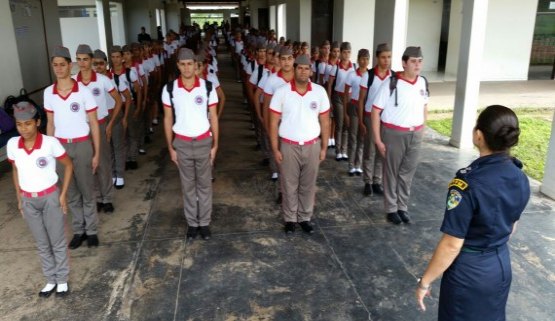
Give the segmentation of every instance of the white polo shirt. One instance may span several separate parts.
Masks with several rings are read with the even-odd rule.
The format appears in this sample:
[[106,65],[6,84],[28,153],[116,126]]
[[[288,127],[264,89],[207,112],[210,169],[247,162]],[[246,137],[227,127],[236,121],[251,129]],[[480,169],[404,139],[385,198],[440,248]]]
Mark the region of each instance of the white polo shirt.
[[344,91],[345,82],[347,78],[348,73],[355,70],[353,66],[352,62],[349,61],[349,62],[346,69],[341,64],[339,60],[338,63],[332,67],[331,71],[330,72],[330,76],[336,77],[334,76],[338,75],[335,79],[335,86],[334,90],[339,93],[343,93]]
[[87,113],[95,111],[98,109],[96,100],[90,90],[80,82],[74,81],[74,85],[72,90],[68,96],[62,97],[58,92],[55,83],[44,90],[44,97],[43,99],[45,111],[53,113],[55,130],[54,136],[59,138],[68,139],[81,138],[89,135],[90,129],[87,119]]
[[366,89],[368,90],[367,92],[368,99],[367,99],[364,107],[365,109],[365,113],[370,114],[372,109],[372,105],[382,84],[385,82],[390,83],[386,80],[392,75],[389,69],[382,79],[378,72],[378,67],[376,66],[373,73],[374,80],[373,81],[370,89],[367,89],[368,79],[370,72],[365,73],[362,78],[360,83],[360,87]]
[[243,41],[239,40],[240,41],[234,41],[235,53],[237,54],[241,54],[242,51],[244,47]]
[[[338,61],[337,59],[335,64],[333,64],[328,61],[325,65],[324,77],[324,81],[326,84],[329,80],[333,68],[338,62],[339,64],[339,59]],[[334,74],[333,74],[334,76],[336,75]]]
[[365,71],[364,74],[361,74],[358,69],[357,70],[351,71],[347,76],[347,78],[345,84],[346,85],[350,86],[350,88],[351,96],[350,94],[351,101],[358,102],[360,89],[360,83],[363,76],[363,75],[369,73]]
[[264,94],[268,96],[272,96],[277,89],[285,84],[289,83],[289,81],[285,80],[283,76],[281,69],[280,71],[274,74],[270,75],[264,84]]
[[[218,99],[215,88],[210,91],[210,97],[206,97],[206,88],[205,81],[196,76],[193,88],[189,90],[184,87],[181,76],[174,81],[173,94],[173,99],[175,111],[175,123],[172,128],[174,133],[184,136],[191,137],[197,137],[207,132],[210,128],[210,124],[207,115],[207,104],[210,109],[218,104]],[[172,108],[169,95],[165,85],[162,92],[162,102],[165,108]]]
[[308,82],[307,87],[307,91],[302,95],[298,93],[294,80],[292,80],[289,85],[285,85],[276,90],[270,103],[270,111],[277,114],[281,115],[281,121],[279,127],[279,136],[286,139],[297,142],[305,142],[319,137],[321,133],[319,118],[320,115],[329,112],[330,107],[330,103],[325,89],[320,85]]
[[[249,79],[249,84],[250,84],[255,87],[257,87],[260,83],[264,77],[265,73],[267,76],[270,72],[266,65],[261,68],[258,66],[261,66],[257,64],[257,66],[252,73]],[[260,75],[260,82],[258,79]]]
[[[145,85],[147,84],[143,84],[142,79],[143,76],[146,76],[146,73],[144,67],[141,63],[135,62],[131,64],[133,65],[132,66],[131,69],[134,69],[136,73],[138,76],[138,80],[139,84],[141,87]],[[147,80],[148,83],[148,78],[146,78]]]
[[428,94],[426,90],[426,84],[424,78],[418,76],[413,83],[400,77],[400,73],[397,73],[397,106],[395,106],[395,91],[390,95],[389,81],[384,82],[380,88],[376,98],[373,103],[372,110],[377,110],[382,111],[381,116],[381,121],[386,125],[407,128],[419,126],[424,124],[424,108],[428,102]]
[[[329,78],[329,74],[327,72],[328,67],[332,68],[331,67],[328,62],[329,61],[321,61],[318,66],[318,73],[319,77],[322,76],[323,76],[323,80],[325,84],[327,82]],[[319,80],[320,79],[316,80],[319,81]]]
[[96,101],[98,107],[97,114],[97,119],[102,120],[108,116],[108,111],[109,101],[106,97],[116,90],[114,83],[107,77],[101,74],[96,73],[95,71],[91,71],[91,77],[90,81],[86,84],[83,82],[81,72],[74,76],[74,79],[81,83],[90,89]]
[[[116,86],[120,95],[123,103],[125,101],[124,91],[129,91],[129,86],[126,78],[125,75],[122,77],[115,75],[110,71],[107,72],[107,77],[111,80],[115,88]],[[110,110],[114,109],[115,105],[115,101],[111,95],[107,95],[108,107],[109,111]],[[115,81],[114,77],[118,77],[119,85],[119,87]]]
[[129,80],[127,77],[126,70],[129,69],[124,67],[124,72],[120,75],[114,74],[116,73],[112,71],[114,76],[119,78],[120,84],[123,80],[125,82],[129,91],[130,91],[131,97],[133,99],[134,86],[133,84],[139,80],[136,72],[135,68],[129,68],[130,72],[129,73]]
[[55,138],[38,133],[33,147],[30,151],[25,148],[23,138],[19,136],[11,138],[7,144],[7,154],[8,160],[16,166],[18,170],[18,180],[21,190],[32,193],[43,191],[55,185],[58,181],[58,176],[56,172],[56,159],[60,159],[66,156],[66,152],[60,142]]

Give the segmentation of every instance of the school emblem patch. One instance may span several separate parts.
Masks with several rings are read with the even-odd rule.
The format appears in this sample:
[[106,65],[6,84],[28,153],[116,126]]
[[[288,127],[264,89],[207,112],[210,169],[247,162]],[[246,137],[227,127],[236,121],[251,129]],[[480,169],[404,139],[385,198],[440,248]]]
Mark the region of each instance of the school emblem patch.
[[202,105],[204,100],[202,96],[199,95],[195,97],[195,103],[198,105]]
[[456,190],[452,189],[451,191],[450,189],[449,195],[447,199],[447,209],[450,210],[451,210],[457,207],[460,203],[462,199],[462,196],[460,192]]
[[316,110],[318,107],[318,105],[316,101],[312,101],[310,104],[310,108],[313,110]]
[[76,112],[78,112],[80,110],[80,106],[79,103],[75,102],[71,104],[70,107],[71,111]]
[[421,96],[426,97],[427,95],[425,90],[421,89],[420,92]]
[[100,89],[96,87],[94,88],[93,88],[92,92],[94,96],[99,96],[100,94]]
[[39,168],[43,168],[47,166],[48,162],[46,158],[45,157],[41,157],[36,160],[36,164]]

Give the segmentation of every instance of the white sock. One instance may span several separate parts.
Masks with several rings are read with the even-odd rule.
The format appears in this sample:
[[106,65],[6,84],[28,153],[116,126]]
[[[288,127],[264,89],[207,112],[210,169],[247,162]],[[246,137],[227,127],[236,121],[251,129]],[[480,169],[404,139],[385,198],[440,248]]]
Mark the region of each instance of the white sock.
[[57,292],[67,292],[68,290],[68,284],[66,283],[61,283],[57,285]]
[[57,284],[47,283],[43,289],[42,288],[41,292],[48,292],[52,290],[56,285]]

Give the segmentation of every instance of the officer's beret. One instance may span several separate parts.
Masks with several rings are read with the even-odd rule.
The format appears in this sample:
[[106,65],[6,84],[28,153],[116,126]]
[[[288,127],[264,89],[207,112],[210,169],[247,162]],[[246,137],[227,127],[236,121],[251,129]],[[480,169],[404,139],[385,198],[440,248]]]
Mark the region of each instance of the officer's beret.
[[187,48],[180,48],[177,56],[177,60],[195,60],[195,55],[193,51],[191,49]]
[[51,58],[57,57],[68,58],[66,59],[71,59],[71,56],[68,48],[62,46],[58,46],[56,47],[55,47],[52,53]]
[[358,52],[358,58],[363,57],[370,57],[370,54],[368,49],[360,49]]
[[28,120],[33,119],[37,112],[36,108],[30,103],[26,101],[23,101],[13,105],[13,115],[15,119],[15,120],[24,121]]
[[297,65],[311,65],[311,63],[310,59],[308,55],[300,55],[296,58],[294,63]]
[[420,58],[423,57],[421,49],[421,47],[418,47],[410,46],[408,47],[407,47],[403,54],[403,56]]
[[107,60],[107,56],[106,55],[102,50],[98,49],[94,51],[93,58]]
[[341,42],[340,50],[342,51],[347,50],[351,50],[351,46],[350,42],[343,42],[342,44]]
[[93,52],[89,45],[85,44],[81,44],[77,47],[76,54],[87,54],[92,55],[93,53]]

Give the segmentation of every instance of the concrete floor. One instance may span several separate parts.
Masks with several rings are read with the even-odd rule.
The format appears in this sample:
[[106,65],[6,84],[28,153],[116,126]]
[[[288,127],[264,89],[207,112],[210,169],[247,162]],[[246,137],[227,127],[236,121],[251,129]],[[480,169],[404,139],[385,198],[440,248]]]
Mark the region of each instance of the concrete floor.
[[[116,192],[115,214],[100,214],[100,248],[89,249],[85,246],[71,252],[70,297],[41,299],[37,295],[44,282],[33,240],[23,219],[18,214],[8,166],[4,162],[0,174],[0,320],[226,320],[334,320],[436,320],[438,282],[434,283],[433,298],[427,301],[429,309],[425,314],[417,311],[413,296],[416,279],[423,271],[439,238],[447,185],[457,169],[466,166],[477,154],[447,146],[447,139],[427,130],[420,163],[413,184],[410,208],[414,221],[412,225],[393,226],[385,221],[382,198],[362,196],[363,183],[360,177],[347,177],[347,164],[333,160],[333,150],[322,165],[319,177],[315,218],[316,234],[308,237],[299,231],[291,238],[283,234],[279,207],[275,204],[276,186],[269,179],[269,170],[259,165],[261,154],[254,149],[254,138],[242,100],[239,84],[234,82],[225,57],[221,55],[222,80],[228,101],[221,123],[221,140],[214,185],[213,240],[185,242],[186,223],[182,213],[182,202],[177,168],[168,160],[159,126],[145,156],[139,159],[140,170],[128,172],[125,189]],[[510,246],[512,251],[513,283],[507,308],[509,321],[539,321],[554,320],[555,310],[555,203],[538,193],[538,182],[533,182],[533,195]],[[67,226],[67,237],[73,235]]]

